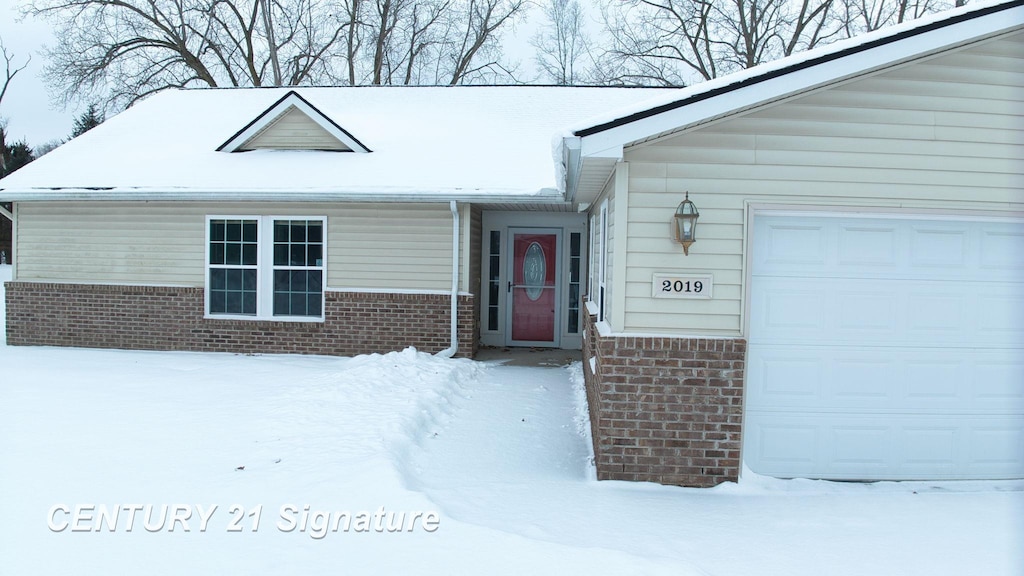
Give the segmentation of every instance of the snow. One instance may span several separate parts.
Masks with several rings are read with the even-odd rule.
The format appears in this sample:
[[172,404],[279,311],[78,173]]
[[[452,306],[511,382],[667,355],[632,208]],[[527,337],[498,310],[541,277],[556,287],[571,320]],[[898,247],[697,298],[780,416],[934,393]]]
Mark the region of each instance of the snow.
[[[0,574],[212,573],[543,574],[801,575],[1014,575],[1024,570],[1024,481],[860,484],[764,478],[747,471],[740,482],[699,489],[594,480],[580,364],[565,368],[534,368],[436,358],[413,350],[351,358],[0,347]],[[113,530],[52,532],[47,524],[48,512],[56,506],[200,505],[211,516],[205,532],[192,517],[189,531],[145,530],[140,521],[127,533],[123,516]],[[435,532],[321,532],[278,529],[282,505],[322,512],[378,510],[435,512],[440,519]],[[242,532],[227,532],[234,503],[247,514],[262,505],[260,525],[252,532],[250,516],[241,517]],[[10,267],[0,267],[0,281],[10,279]]]
[[289,89],[213,89],[167,90],[149,98],[1,181],[0,197],[7,199],[33,192],[77,194],[76,198],[197,199],[337,199],[337,195],[411,196],[446,195],[454,199],[473,195],[544,196],[560,197],[550,139],[561,127],[604,110],[651,98],[659,89],[536,87],[326,87],[294,88],[302,97],[370,149],[370,154],[299,150],[262,150],[240,153],[216,152],[218,148],[283,96]]

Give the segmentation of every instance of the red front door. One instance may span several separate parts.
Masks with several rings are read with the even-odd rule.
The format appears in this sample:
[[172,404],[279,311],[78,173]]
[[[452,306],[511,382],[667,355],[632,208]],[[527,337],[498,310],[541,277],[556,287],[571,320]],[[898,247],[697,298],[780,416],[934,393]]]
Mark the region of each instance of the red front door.
[[511,340],[515,343],[556,344],[557,274],[557,260],[558,234],[535,231],[527,232],[513,232],[512,237],[513,249],[512,274]]

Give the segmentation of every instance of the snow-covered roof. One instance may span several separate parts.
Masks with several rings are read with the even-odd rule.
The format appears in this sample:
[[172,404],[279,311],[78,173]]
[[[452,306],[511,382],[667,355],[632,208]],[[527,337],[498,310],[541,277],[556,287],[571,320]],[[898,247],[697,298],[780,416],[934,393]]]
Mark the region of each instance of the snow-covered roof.
[[525,201],[562,200],[559,164],[552,152],[552,139],[563,127],[606,110],[649,99],[658,89],[537,87],[343,87],[293,88],[298,96],[371,152],[361,153],[309,150],[255,150],[244,152],[218,151],[282,99],[286,100],[290,89],[226,89],[166,90],[138,104],[0,181],[0,200],[115,199],[162,200],[422,200]]
[[1013,0],[1008,2],[986,2],[935,14],[828,45],[682,89],[663,92],[646,101],[606,111],[570,126],[565,134],[568,148],[579,150],[582,156],[620,157],[624,146],[666,133],[679,130],[780,99],[959,46],[1024,28],[1024,0]]
[[683,89],[527,87],[391,87],[295,88],[298,99],[312,107],[314,120],[348,146],[354,142],[372,152],[363,153],[311,150],[257,150],[231,153],[249,140],[248,128],[262,129],[260,118],[274,120],[275,106],[287,101],[289,89],[221,89],[165,91],[152,97],[0,181],[0,200],[96,199],[183,200],[371,200],[562,201],[567,176],[569,199],[574,199],[581,178],[599,185],[625,146],[954,47],[1024,27],[1024,0],[979,4],[922,18]]

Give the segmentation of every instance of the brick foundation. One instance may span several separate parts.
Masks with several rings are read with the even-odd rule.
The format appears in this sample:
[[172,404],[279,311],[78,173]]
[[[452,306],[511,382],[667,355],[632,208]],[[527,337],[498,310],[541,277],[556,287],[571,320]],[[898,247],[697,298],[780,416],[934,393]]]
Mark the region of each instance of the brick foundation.
[[[203,319],[204,297],[203,288],[146,287],[18,282],[6,283],[7,337],[8,345],[38,345],[126,349],[208,351],[244,353],[284,353],[350,355],[397,350],[410,346],[432,354],[450,345],[450,295],[438,294],[418,294],[335,292],[325,293],[325,322],[292,322]],[[459,296],[459,357],[475,356],[478,338],[474,315],[474,296]]]
[[[598,479],[648,481],[666,484],[699,487],[710,487],[726,481],[736,481],[739,477],[746,341],[742,339],[620,337],[601,337],[596,327],[596,317],[585,314],[584,367]],[[591,370],[590,358],[595,359],[596,369]]]

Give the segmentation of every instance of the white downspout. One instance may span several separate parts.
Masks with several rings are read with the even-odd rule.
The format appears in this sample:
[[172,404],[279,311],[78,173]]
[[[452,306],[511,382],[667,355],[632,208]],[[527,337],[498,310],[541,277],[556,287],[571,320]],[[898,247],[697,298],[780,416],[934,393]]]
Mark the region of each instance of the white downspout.
[[436,356],[443,358],[451,358],[458,350],[458,339],[457,335],[458,323],[458,302],[459,280],[459,269],[460,263],[459,258],[460,236],[460,218],[456,201],[452,200],[450,203],[450,208],[453,218],[453,242],[452,255],[453,261],[451,294],[450,331],[450,347],[437,353]]

